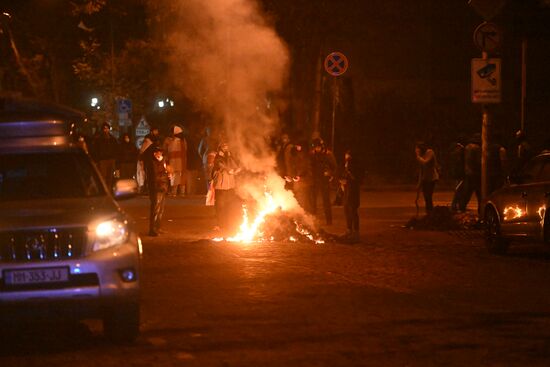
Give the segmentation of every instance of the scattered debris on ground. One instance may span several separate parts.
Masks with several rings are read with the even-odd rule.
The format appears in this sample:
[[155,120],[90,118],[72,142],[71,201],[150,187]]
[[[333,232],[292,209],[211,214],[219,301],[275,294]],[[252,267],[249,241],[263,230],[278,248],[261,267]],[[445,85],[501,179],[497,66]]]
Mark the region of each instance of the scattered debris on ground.
[[454,212],[447,206],[436,206],[431,213],[426,215],[412,218],[405,224],[405,228],[420,230],[429,230],[446,231],[472,229],[480,229],[480,225],[477,214],[473,211],[459,212]]

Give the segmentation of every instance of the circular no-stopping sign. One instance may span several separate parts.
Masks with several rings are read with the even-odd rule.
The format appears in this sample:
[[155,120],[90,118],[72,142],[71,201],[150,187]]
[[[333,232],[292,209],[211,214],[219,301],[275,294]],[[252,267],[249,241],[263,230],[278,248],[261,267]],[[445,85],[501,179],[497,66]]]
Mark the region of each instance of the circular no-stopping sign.
[[496,51],[500,48],[502,40],[502,33],[498,26],[493,23],[488,22],[484,22],[477,27],[474,32],[474,43],[482,52],[492,53]]
[[348,60],[345,55],[340,52],[331,52],[325,59],[324,65],[325,69],[330,75],[335,76],[339,76],[345,73],[348,68],[349,64],[348,65]]

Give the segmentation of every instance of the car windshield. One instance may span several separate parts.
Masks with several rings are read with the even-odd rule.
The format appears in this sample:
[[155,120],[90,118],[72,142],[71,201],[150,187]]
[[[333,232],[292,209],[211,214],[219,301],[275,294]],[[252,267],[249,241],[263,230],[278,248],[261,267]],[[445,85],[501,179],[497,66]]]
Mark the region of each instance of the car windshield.
[[88,158],[83,154],[72,152],[54,153],[32,153],[4,154],[0,155],[0,201],[63,198],[80,198],[104,195],[105,191]]

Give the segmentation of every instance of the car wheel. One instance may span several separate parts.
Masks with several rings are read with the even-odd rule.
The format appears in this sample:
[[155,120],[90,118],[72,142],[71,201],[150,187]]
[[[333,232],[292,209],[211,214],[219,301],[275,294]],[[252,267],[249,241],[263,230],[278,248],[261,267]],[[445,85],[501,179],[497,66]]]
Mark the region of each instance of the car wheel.
[[110,340],[116,343],[130,343],[134,341],[139,334],[140,312],[139,303],[127,303],[125,304],[116,304],[107,310],[103,318],[103,327],[104,335]]
[[493,208],[487,208],[485,216],[485,239],[487,248],[490,253],[499,254],[504,254],[508,250],[509,242],[502,237],[500,228],[500,224],[499,219],[497,214]]

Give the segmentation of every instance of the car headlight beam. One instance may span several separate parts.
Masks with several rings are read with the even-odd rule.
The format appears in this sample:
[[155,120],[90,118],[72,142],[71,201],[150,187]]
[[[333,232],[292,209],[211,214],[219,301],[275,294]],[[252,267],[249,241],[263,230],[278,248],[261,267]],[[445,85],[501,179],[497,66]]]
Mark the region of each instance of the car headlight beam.
[[100,222],[96,227],[95,232],[96,238],[93,246],[93,250],[97,251],[105,249],[122,244],[127,240],[128,236],[127,223],[116,219]]

